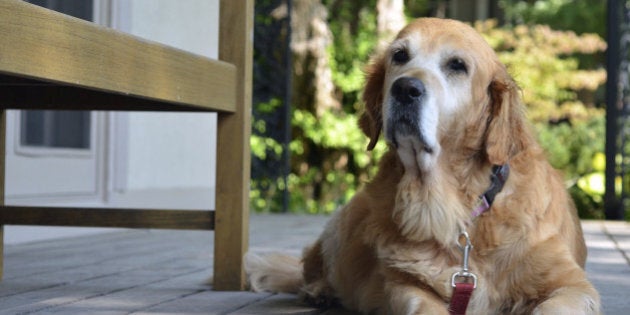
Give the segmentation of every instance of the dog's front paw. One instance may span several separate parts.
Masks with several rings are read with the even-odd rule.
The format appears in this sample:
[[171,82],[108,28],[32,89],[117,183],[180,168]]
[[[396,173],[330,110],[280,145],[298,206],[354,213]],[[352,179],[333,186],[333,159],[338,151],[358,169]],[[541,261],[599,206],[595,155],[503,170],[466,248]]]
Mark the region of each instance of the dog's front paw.
[[318,308],[328,308],[340,305],[339,300],[335,296],[333,290],[325,281],[321,280],[309,284],[304,287],[300,292],[300,296],[305,302]]
[[449,314],[445,303],[433,294],[418,287],[410,285],[405,285],[395,284],[391,283],[386,289],[388,297],[386,314],[391,315],[447,315]]
[[600,304],[597,296],[588,295],[573,289],[564,288],[558,290],[549,298],[536,307],[533,312],[534,315],[594,315],[601,314],[600,309]]

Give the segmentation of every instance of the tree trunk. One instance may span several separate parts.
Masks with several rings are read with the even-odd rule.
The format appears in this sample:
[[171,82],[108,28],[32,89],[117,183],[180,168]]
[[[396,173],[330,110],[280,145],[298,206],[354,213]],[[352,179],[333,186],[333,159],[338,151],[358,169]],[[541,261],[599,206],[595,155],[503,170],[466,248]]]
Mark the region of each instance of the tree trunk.
[[382,40],[391,41],[396,34],[406,25],[406,18],[404,12],[404,0],[378,0],[377,5],[377,29],[378,35]]
[[328,10],[319,0],[294,0],[293,5],[292,32],[292,40],[291,47],[294,54],[294,103],[297,108],[310,110],[319,116],[324,112],[332,109],[340,110],[341,104],[334,96],[335,89],[330,68],[329,56],[327,50],[332,43],[332,35],[327,23]]

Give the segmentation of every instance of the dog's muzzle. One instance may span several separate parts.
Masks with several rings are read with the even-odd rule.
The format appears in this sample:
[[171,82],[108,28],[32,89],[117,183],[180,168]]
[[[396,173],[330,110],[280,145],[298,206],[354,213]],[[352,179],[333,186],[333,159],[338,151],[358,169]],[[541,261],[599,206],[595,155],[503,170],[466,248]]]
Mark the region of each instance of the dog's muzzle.
[[425,85],[421,80],[414,77],[401,77],[394,81],[391,87],[390,93],[391,97],[390,104],[390,112],[387,123],[386,138],[398,148],[398,138],[408,136],[416,138],[423,143],[425,152],[431,153],[432,149],[427,144],[422,134],[420,126],[421,113],[421,109],[427,97],[427,91]]

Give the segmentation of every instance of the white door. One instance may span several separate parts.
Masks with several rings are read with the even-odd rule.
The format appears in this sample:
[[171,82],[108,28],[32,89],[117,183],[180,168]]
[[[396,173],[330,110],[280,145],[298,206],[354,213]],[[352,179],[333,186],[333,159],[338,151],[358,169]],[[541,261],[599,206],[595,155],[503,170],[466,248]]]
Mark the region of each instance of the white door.
[[[54,111],[32,110],[16,111],[7,111],[6,168],[6,200],[8,204],[34,204],[56,202],[73,202],[96,201],[102,197],[103,186],[103,154],[104,114],[95,112],[81,111]],[[92,1],[76,0],[55,1],[49,0],[30,0],[29,2],[81,18],[87,20],[93,20],[94,8]]]
[[64,199],[63,201],[93,199],[98,198],[101,190],[101,170],[102,152],[100,144],[102,128],[99,115],[95,112],[73,111],[34,111],[8,111],[7,116],[6,195],[8,203],[30,204]]

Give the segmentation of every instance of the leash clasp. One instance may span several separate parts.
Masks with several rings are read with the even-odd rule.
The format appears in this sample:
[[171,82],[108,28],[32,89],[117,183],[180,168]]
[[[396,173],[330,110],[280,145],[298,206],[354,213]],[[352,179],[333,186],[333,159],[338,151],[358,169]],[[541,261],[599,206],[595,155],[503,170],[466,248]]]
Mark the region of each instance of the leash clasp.
[[[477,285],[477,276],[473,273],[469,271],[469,259],[470,251],[474,248],[470,240],[468,233],[464,231],[460,233],[457,246],[463,252],[462,269],[456,272],[452,275],[451,281],[451,285],[455,288],[457,283],[460,282],[469,283],[467,282],[472,281],[473,285],[473,290]],[[456,280],[463,278],[463,281],[458,281]],[[459,242],[463,239],[463,244]]]

